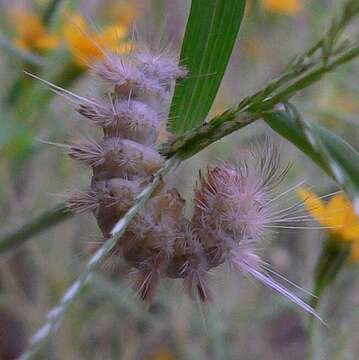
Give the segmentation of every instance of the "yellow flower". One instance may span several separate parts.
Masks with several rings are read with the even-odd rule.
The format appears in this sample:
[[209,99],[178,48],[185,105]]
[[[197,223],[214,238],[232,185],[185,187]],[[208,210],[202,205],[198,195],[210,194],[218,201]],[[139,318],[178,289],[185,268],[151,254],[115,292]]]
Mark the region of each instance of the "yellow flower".
[[10,18],[15,28],[16,36],[14,43],[19,47],[23,49],[37,52],[38,51],[50,50],[56,48],[59,44],[59,39],[57,36],[51,35],[47,32],[38,16],[34,14],[30,11],[23,8],[18,8],[20,9],[13,10],[10,16]]
[[103,56],[103,51],[114,51],[120,54],[123,54],[129,52],[131,48],[131,44],[126,40],[128,33],[127,28],[122,24],[110,26],[100,33],[90,31],[86,22],[82,16],[78,14],[74,14],[65,25],[64,30],[64,37],[70,52],[79,66],[86,66],[102,58]]
[[119,2],[119,0],[109,0],[105,2],[101,2],[99,10],[102,17],[123,25],[128,26],[132,23],[136,17],[138,13],[138,9],[135,5],[133,1]]
[[359,217],[357,216],[351,203],[343,194],[335,194],[327,203],[323,201],[315,194],[301,187],[298,191],[299,196],[303,201],[305,206],[318,223],[324,226],[329,227],[329,231],[335,234],[339,241],[345,242],[351,244],[351,252],[350,259],[353,261],[359,261]]
[[302,10],[302,5],[300,0],[263,0],[263,6],[266,10],[277,13],[281,14],[290,15],[294,15],[298,13]]

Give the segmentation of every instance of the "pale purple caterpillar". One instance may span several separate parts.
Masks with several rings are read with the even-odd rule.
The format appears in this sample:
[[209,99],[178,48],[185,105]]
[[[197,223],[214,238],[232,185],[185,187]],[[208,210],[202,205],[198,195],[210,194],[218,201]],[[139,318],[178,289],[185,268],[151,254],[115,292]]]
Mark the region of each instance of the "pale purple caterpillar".
[[[208,168],[205,174],[201,174],[194,192],[194,210],[191,219],[184,216],[185,202],[176,190],[163,185],[133,220],[109,257],[120,256],[137,272],[136,290],[142,300],[152,301],[161,278],[182,278],[190,295],[204,301],[210,299],[208,273],[220,265],[226,263],[244,273],[252,276],[288,298],[313,315],[317,316],[312,308],[273,279],[271,275],[278,275],[263,262],[257,253],[260,244],[268,235],[277,222],[286,220],[287,211],[277,209],[274,201],[276,188],[287,172],[287,167],[281,168],[279,153],[269,140],[261,146],[254,147],[250,157],[236,164],[224,163]],[[105,239],[110,237],[112,228],[131,206],[136,196],[148,183],[152,174],[162,167],[164,160],[155,147],[167,109],[172,85],[175,79],[185,78],[187,70],[179,65],[175,56],[169,52],[160,53],[151,51],[148,47],[139,47],[124,58],[114,53],[104,55],[104,60],[92,67],[93,73],[112,86],[108,101],[84,98],[48,83],[52,89],[77,105],[75,110],[104,130],[102,141],[88,140],[65,146],[71,158],[75,159],[92,168],[93,176],[89,188],[71,196],[68,202],[69,208],[77,212],[92,211]]]

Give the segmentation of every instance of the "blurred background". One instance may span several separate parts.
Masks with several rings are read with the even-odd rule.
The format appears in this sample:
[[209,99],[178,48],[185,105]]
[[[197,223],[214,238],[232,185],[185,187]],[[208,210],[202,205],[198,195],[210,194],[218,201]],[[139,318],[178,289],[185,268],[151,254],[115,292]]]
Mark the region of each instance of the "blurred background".
[[[84,95],[102,94],[106,88],[89,76],[87,64],[97,60],[102,56],[94,42],[127,53],[135,23],[149,41],[161,41],[179,49],[190,5],[190,0],[115,0],[11,1],[1,0],[0,8],[0,236],[64,200],[67,191],[85,187],[89,182],[90,172],[68,159],[61,150],[42,141],[52,141],[61,143],[87,136],[98,137],[100,132],[74,112],[72,106],[53,94],[42,84],[25,75],[24,70],[38,75],[63,87]],[[187,359],[309,359],[308,316],[287,300],[258,284],[226,269],[216,269],[211,280],[214,301],[208,306],[202,307],[187,297],[180,281],[163,282],[154,304],[148,307],[139,302],[132,291],[130,277],[119,264],[114,275],[106,268],[96,275],[93,286],[87,289],[67,315],[60,329],[38,359],[135,359],[158,360]],[[82,270],[92,244],[102,240],[100,232],[91,214],[69,219],[30,240],[24,245],[0,255],[0,360],[13,359],[22,351],[30,335],[43,323],[46,312],[57,302],[68,286]],[[235,50],[210,115],[220,113],[257,89],[268,80],[277,75],[293,56],[317,40],[341,5],[342,1],[262,0],[249,0]],[[234,159],[254,141],[265,134],[270,134],[280,146],[284,161],[291,161],[293,165],[282,191],[304,180],[307,187],[322,195],[336,190],[335,186],[321,170],[285,140],[279,139],[261,120],[215,144],[180,166],[170,180],[185,198],[190,200],[199,169],[218,159]],[[294,102],[306,118],[323,124],[342,136],[359,151],[359,62],[354,61],[326,77],[319,83],[295,97]],[[358,255],[350,259],[322,300],[320,313],[328,325],[319,327],[320,359],[357,359],[359,355],[359,310]],[[264,257],[276,270],[309,291],[313,285],[313,270],[323,241],[328,235],[325,230],[307,229],[283,229],[270,241],[265,244]]]

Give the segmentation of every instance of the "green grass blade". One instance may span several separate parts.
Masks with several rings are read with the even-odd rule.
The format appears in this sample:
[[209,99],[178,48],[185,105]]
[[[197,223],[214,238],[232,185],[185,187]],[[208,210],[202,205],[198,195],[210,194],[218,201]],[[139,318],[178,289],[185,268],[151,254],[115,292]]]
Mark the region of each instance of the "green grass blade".
[[269,112],[263,115],[264,120],[272,129],[291,142],[313,160],[319,166],[330,175],[351,198],[357,213],[359,213],[359,153],[350,145],[340,137],[329,130],[317,124],[302,120],[293,105],[286,105],[284,110]]
[[169,128],[173,133],[181,134],[201,124],[205,119],[212,105],[229,60],[243,16],[245,7],[245,0],[193,0],[181,51],[181,62],[187,67],[189,74],[187,78],[177,82],[171,107]]
[[53,226],[58,224],[63,221],[71,217],[73,213],[69,211],[65,204],[57,204],[54,208],[47,210],[31,221],[16,229],[14,231],[0,237],[0,254],[13,248],[19,246],[32,237]]

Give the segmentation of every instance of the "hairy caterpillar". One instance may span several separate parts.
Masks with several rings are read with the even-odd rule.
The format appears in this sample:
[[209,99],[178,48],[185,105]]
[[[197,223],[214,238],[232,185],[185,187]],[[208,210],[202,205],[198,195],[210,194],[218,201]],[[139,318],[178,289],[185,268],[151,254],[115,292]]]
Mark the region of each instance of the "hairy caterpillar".
[[[208,272],[226,262],[241,271],[254,277],[291,300],[313,315],[317,316],[312,308],[273,279],[274,273],[257,253],[258,244],[270,233],[275,224],[295,217],[296,212],[277,209],[275,201],[275,189],[288,170],[280,166],[280,154],[269,140],[260,147],[254,148],[249,159],[234,164],[224,163],[208,168],[205,175],[201,174],[194,192],[194,214],[188,219],[184,214],[185,202],[177,191],[166,184],[152,197],[131,223],[110,256],[121,256],[137,273],[136,287],[138,296],[143,300],[152,301],[161,278],[182,278],[189,294],[205,301],[211,298],[208,281]],[[151,175],[163,165],[164,160],[155,147],[161,127],[165,120],[173,82],[188,75],[186,69],[178,64],[175,56],[169,52],[160,53],[139,45],[129,55],[122,57],[114,53],[104,53],[103,60],[92,66],[93,73],[112,87],[107,101],[82,97],[48,83],[52,89],[75,104],[76,111],[103,130],[103,139],[99,141],[88,140],[65,146],[70,157],[92,168],[93,174],[89,188],[74,194],[68,200],[68,207],[76,212],[92,211],[105,239],[109,237],[113,227],[131,206],[135,198],[148,183]]]

